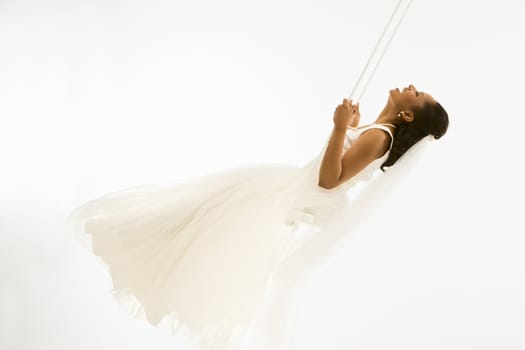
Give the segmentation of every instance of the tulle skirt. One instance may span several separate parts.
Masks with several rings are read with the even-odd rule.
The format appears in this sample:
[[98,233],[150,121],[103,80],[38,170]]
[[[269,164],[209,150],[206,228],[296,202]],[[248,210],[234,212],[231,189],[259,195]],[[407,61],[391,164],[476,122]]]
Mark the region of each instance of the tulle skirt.
[[173,184],[154,184],[124,189],[89,201],[76,208],[68,218],[78,236],[94,254],[100,257],[108,268],[112,279],[114,296],[135,306],[136,315],[143,315],[154,326],[165,320],[177,327],[183,326],[200,340],[202,347],[231,349],[238,345],[263,298],[271,276],[283,266],[281,277],[293,279],[294,269],[308,269],[305,264],[307,256],[286,267],[286,261],[302,239],[313,235],[345,210],[347,203],[346,186],[328,190],[318,186],[319,157],[304,166],[273,164],[240,166]]

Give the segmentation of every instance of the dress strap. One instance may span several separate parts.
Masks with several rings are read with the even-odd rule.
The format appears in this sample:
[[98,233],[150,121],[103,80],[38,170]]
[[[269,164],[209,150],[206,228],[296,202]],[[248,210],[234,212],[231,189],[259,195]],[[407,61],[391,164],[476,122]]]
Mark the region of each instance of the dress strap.
[[387,123],[381,123],[377,124],[374,125],[385,125],[392,126],[390,127],[396,128],[396,125],[395,124]]

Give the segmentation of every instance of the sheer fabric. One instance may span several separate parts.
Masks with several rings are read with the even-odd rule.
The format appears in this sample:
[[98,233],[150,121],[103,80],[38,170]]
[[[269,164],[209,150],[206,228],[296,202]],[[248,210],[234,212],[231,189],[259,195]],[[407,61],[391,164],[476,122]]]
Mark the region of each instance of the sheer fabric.
[[[255,317],[271,301],[267,291],[277,284],[291,289],[338,247],[337,241],[358,224],[358,219],[363,213],[353,207],[353,203],[359,198],[360,184],[368,183],[382,172],[378,168],[388,156],[389,150],[344,184],[329,190],[318,186],[319,168],[327,143],[321,153],[302,167],[283,164],[265,164],[235,167],[175,184],[153,184],[124,189],[88,201],[76,208],[68,218],[75,232],[88,248],[105,263],[112,279],[114,296],[133,306],[137,316],[143,316],[153,325],[159,325],[162,321],[175,327],[184,327],[201,342],[201,348],[233,349],[239,347],[243,336]],[[361,133],[371,128],[380,128],[392,135],[390,129],[384,125],[374,124],[362,129],[348,129],[344,146],[346,151]],[[368,202],[380,196],[368,191]],[[360,203],[361,211],[368,207]]]

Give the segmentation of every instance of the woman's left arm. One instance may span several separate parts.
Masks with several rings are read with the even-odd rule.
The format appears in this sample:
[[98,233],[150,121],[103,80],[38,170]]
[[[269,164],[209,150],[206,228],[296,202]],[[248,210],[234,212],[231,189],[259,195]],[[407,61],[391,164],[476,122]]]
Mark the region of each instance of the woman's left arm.
[[341,173],[342,169],[341,159],[343,151],[344,141],[346,133],[346,127],[344,128],[334,125],[329,141],[324,153],[319,172],[318,182],[318,186],[328,189],[332,188],[334,183],[336,183]]
[[[382,156],[388,148],[390,140],[388,135],[382,130],[378,129],[370,129],[360,135],[348,150],[342,156],[337,157],[333,153],[331,158],[325,155],[326,165],[321,167],[319,178],[319,186],[328,189],[332,189],[344,183],[356,175],[374,160]],[[337,142],[333,142],[332,152],[338,152],[335,147]],[[324,181],[321,181],[322,174]],[[326,154],[330,151],[327,149]]]
[[342,171],[342,165],[341,161],[346,133],[347,126],[353,124],[356,119],[358,123],[360,117],[359,104],[353,105],[351,100],[344,98],[342,104],[338,105],[334,113],[333,120],[334,126],[326,148],[324,154],[320,167],[318,182],[318,186],[328,189],[334,187],[333,183],[337,183]]

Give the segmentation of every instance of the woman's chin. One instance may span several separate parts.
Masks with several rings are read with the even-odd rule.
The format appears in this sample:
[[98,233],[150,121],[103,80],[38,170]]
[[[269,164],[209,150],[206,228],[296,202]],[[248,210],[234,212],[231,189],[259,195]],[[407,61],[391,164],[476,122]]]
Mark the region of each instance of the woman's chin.
[[393,104],[398,96],[400,95],[400,93],[399,89],[395,88],[396,89],[391,89],[389,92],[388,103],[389,103]]

